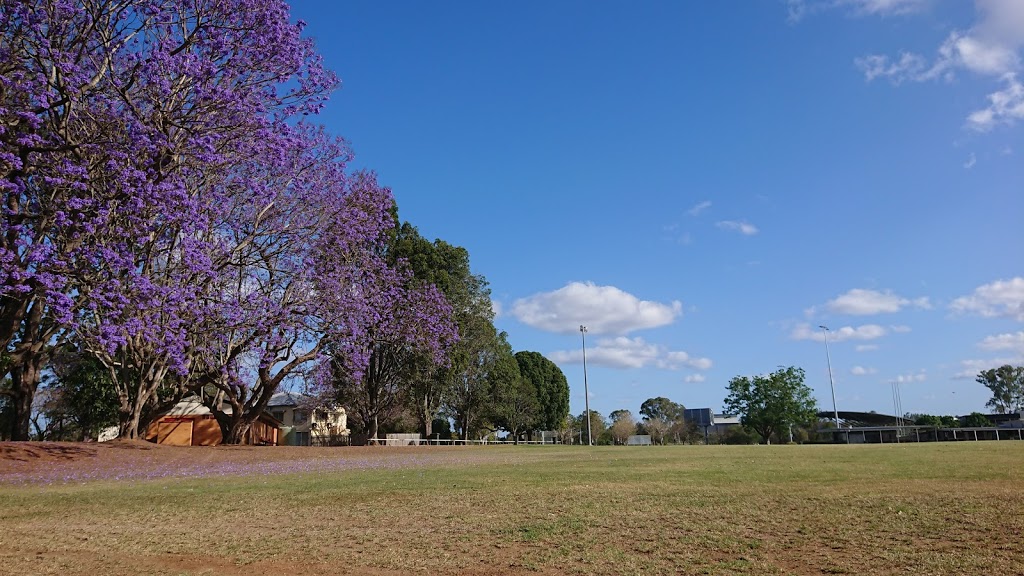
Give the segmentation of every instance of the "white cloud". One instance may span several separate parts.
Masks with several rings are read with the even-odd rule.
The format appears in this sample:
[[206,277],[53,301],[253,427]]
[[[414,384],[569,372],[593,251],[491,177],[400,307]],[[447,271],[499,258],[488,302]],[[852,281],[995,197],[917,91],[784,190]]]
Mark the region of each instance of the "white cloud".
[[687,211],[692,216],[696,216],[711,206],[713,202],[706,200],[695,205]]
[[721,229],[740,232],[741,234],[749,236],[756,235],[759,231],[757,227],[744,221],[720,221],[715,224]]
[[[662,346],[646,342],[643,338],[619,336],[614,338],[604,338],[597,341],[596,346],[586,348],[586,360],[588,364],[600,365],[615,368],[642,368],[651,366],[663,369],[674,370],[684,367],[699,370],[711,369],[712,362],[709,358],[695,357],[683,351],[671,351]],[[582,348],[577,350],[551,352],[548,356],[555,363],[583,363],[584,353]]]
[[850,371],[852,375],[859,376],[871,375],[877,373],[876,369],[868,367],[866,368],[858,365],[853,367]]
[[896,85],[901,84],[906,81],[921,81],[929,79],[930,69],[925,58],[917,54],[902,52],[898,59],[892,60],[886,55],[872,55],[856,58],[854,64],[864,75],[866,80],[870,82],[879,78],[884,78]]
[[503,306],[501,302],[491,299],[491,307],[495,318],[501,317],[503,310]]
[[999,90],[988,95],[989,105],[985,108],[972,112],[967,119],[967,126],[979,132],[987,132],[999,124],[1012,124],[1017,120],[1024,119],[1024,87],[1014,73],[1007,73],[1003,77],[1006,86],[1003,90]]
[[843,6],[851,6],[860,13],[871,15],[879,15],[883,16],[903,14],[916,12],[921,10],[928,5],[928,0],[839,0],[837,4]]
[[983,349],[992,351],[1009,350],[1024,356],[1024,331],[1001,334],[986,337],[985,339],[978,343],[978,347]]
[[692,374],[688,375],[684,378],[684,382],[689,383],[702,383],[706,381],[706,377],[701,374]]
[[839,8],[844,9],[857,16],[879,16],[884,17],[922,11],[928,4],[930,0],[831,0],[827,1],[817,0],[787,0],[788,22],[793,23],[798,22],[808,15],[826,10]]
[[930,308],[929,298],[923,297],[912,300],[895,294],[889,291],[881,292],[873,290],[859,289],[852,289],[847,292],[826,303],[825,307],[828,311],[836,314],[857,315],[872,315],[886,313],[895,313],[908,306],[926,309]]
[[872,344],[864,344],[855,346],[855,351],[859,352],[863,352],[872,351],[878,350],[879,346]]
[[[986,131],[999,124],[1010,124],[1024,117],[1024,90],[1016,75],[1022,68],[1021,50],[1024,46],[1024,3],[1019,0],[975,0],[976,19],[968,30],[953,30],[937,49],[936,58],[930,63],[921,55],[902,51],[897,58],[876,54],[856,58],[854,63],[868,82],[882,77],[897,85],[905,81],[921,82],[939,79],[952,80],[958,70],[965,70],[979,75],[1000,78],[1004,84],[1004,88],[988,94],[988,106],[970,113],[967,119],[967,127],[979,131]],[[969,167],[974,165],[974,161],[968,161]]]
[[905,383],[922,382],[927,379],[926,374],[923,370],[915,374],[911,374],[899,375],[891,380],[891,382],[898,383]]
[[988,359],[973,359],[960,361],[962,370],[954,374],[953,379],[965,379],[974,380],[980,371],[997,368],[1004,365],[1019,365],[1024,359],[1024,357],[1008,357]]
[[1009,280],[1000,280],[979,287],[974,290],[973,294],[957,298],[949,305],[953,312],[975,314],[984,317],[1007,317],[1024,322],[1024,277],[1016,277]]
[[592,283],[573,282],[558,290],[538,294],[515,301],[510,311],[511,315],[524,324],[546,331],[566,334],[578,332],[580,325],[585,325],[588,331],[597,334],[624,334],[637,330],[669,325],[682,315],[682,305],[678,300],[667,304],[642,300],[613,286],[598,286]]
[[968,158],[962,166],[966,169],[970,169],[975,166],[977,161],[975,153],[971,153]]
[[[856,327],[848,326],[828,331],[828,342],[840,342],[848,340],[873,340],[885,336],[888,332],[884,327],[873,324],[869,324]],[[824,331],[820,329],[814,329],[809,324],[803,323],[796,326],[791,333],[791,338],[795,340],[811,340],[821,342],[825,340]]]
[[911,327],[904,325],[893,325],[889,327],[892,332],[897,333],[908,333],[912,331]]

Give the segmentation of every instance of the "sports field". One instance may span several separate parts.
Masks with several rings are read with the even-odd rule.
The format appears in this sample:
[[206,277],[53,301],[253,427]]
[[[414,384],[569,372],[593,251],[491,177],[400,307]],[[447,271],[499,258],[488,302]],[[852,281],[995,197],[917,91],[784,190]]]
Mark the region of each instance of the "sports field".
[[536,447],[300,448],[177,448],[146,445],[0,444],[0,574],[409,574],[1020,574],[1024,561],[1024,441],[905,445],[831,446]]

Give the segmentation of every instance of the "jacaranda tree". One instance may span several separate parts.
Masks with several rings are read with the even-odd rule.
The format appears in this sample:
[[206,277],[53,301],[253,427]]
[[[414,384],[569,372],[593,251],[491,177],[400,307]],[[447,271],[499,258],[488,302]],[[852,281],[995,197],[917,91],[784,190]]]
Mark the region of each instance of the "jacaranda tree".
[[220,229],[236,199],[263,188],[264,171],[245,172],[254,157],[283,166],[298,137],[294,120],[318,111],[337,80],[323,68],[310,40],[301,38],[302,23],[290,23],[287,5],[279,0],[37,0],[0,0],[0,191],[5,197],[0,227],[0,339],[5,344],[16,414],[12,437],[27,438],[28,408],[50,347],[71,329],[109,368],[121,399],[121,435],[135,437],[146,417],[157,413],[193,384],[202,329],[217,321],[216,301],[231,250]]

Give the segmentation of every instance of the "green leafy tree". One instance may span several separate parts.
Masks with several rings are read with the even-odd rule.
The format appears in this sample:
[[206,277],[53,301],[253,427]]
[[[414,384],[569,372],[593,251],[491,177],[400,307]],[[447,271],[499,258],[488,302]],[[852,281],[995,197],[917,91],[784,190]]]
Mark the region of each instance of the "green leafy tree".
[[[685,407],[664,397],[646,399],[641,405],[640,412],[643,417],[642,427],[652,438],[653,443],[664,444],[666,437],[672,434],[674,430],[678,432],[682,430]],[[672,437],[679,437],[676,433]]]
[[632,418],[632,412],[626,409],[619,409],[612,411],[609,415],[609,420],[613,423],[617,422],[621,419],[625,417]]
[[729,413],[740,414],[742,426],[756,432],[767,442],[780,433],[787,430],[789,426],[808,422],[814,419],[816,414],[816,402],[812,395],[811,389],[804,384],[805,373],[802,368],[792,367],[782,368],[768,375],[760,375],[752,377],[738,376],[730,380],[728,387],[729,394],[725,400],[726,409]]
[[515,353],[515,358],[518,363],[521,375],[530,381],[536,389],[539,407],[538,418],[534,424],[535,429],[548,430],[556,430],[569,412],[569,389],[567,381],[561,369],[553,362],[537,352],[522,351]]
[[986,405],[999,413],[1008,413],[1021,411],[1024,407],[1024,366],[1004,365],[998,368],[980,371],[975,380],[990,390],[993,395]]
[[978,412],[973,412],[964,418],[963,425],[966,427],[991,427],[993,424],[985,415]]
[[529,429],[536,421],[540,409],[536,389],[528,378],[521,378],[500,384],[495,387],[492,408],[492,419],[495,424],[507,431],[513,439],[515,444],[519,444],[519,437],[521,433]]
[[576,419],[580,431],[581,444],[588,444],[588,428],[587,424],[589,415],[590,427],[590,432],[593,436],[594,444],[599,444],[602,436],[607,428],[607,424],[601,414],[591,409],[588,413],[581,413]]
[[636,434],[637,423],[629,410],[616,410],[609,415],[612,422],[609,430],[612,441],[615,444],[623,445],[627,443],[629,437]]
[[74,434],[74,440],[95,439],[102,429],[117,424],[120,402],[108,369],[97,359],[90,355],[69,353],[58,353],[51,366],[55,377],[48,387],[53,392],[51,401],[46,403],[46,419],[53,425],[60,425],[66,420],[70,426],[68,431],[60,430],[56,437],[51,434],[47,439],[67,439],[68,434]]
[[461,357],[463,369],[459,371],[452,385],[444,399],[443,412],[454,421],[457,434],[464,440],[468,440],[470,436],[483,429],[486,421],[492,414],[495,391],[513,386],[522,377],[505,332],[495,333],[492,324],[490,340],[482,340],[476,354]]
[[[499,345],[493,322],[494,316],[487,279],[472,273],[467,249],[437,239],[431,242],[421,236],[415,227],[407,222],[397,228],[389,247],[389,257],[392,262],[404,261],[411,270],[417,282],[434,285],[441,291],[452,308],[460,339],[448,352],[449,364],[435,369],[429,362],[422,363],[427,367],[411,383],[407,399],[419,422],[421,432],[426,438],[432,435],[432,424],[446,404],[460,404],[472,410],[486,394],[476,394],[483,388],[495,358],[495,347]],[[448,403],[449,397],[455,393],[458,399]]]
[[745,445],[756,444],[758,440],[757,433],[749,430],[741,426],[732,426],[721,436],[721,443],[729,445]]
[[683,419],[685,407],[681,404],[676,403],[664,397],[657,397],[645,400],[642,404],[640,410],[640,414],[647,420],[657,419],[666,422],[672,422]]

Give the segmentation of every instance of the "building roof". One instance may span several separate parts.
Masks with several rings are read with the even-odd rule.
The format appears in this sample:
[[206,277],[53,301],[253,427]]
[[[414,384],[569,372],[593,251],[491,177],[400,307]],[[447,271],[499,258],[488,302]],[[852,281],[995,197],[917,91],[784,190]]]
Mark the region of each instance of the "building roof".
[[274,394],[268,402],[268,408],[277,407],[292,407],[305,406],[310,404],[314,401],[313,397],[303,394],[296,393],[288,391],[281,391]]

